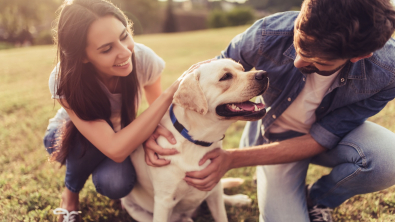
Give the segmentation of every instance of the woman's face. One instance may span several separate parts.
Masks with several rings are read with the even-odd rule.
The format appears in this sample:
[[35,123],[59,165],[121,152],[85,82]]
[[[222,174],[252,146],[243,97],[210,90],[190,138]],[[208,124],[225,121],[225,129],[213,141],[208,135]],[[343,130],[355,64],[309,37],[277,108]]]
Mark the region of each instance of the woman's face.
[[83,62],[86,63],[90,62],[95,68],[102,80],[108,80],[115,76],[126,76],[130,74],[133,68],[131,60],[131,56],[134,49],[134,42],[132,37],[125,26],[118,19],[111,15],[101,17],[92,23],[88,30],[87,37],[86,57]]

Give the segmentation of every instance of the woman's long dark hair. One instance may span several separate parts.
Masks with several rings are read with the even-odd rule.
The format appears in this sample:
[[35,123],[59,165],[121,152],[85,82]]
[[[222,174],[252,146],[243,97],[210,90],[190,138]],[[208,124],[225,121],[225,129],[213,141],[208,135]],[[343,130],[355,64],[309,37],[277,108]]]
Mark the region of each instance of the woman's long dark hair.
[[[99,18],[109,15],[112,15],[120,21],[131,33],[130,24],[131,24],[121,10],[108,1],[102,0],[66,0],[61,9],[58,22],[56,43],[57,44],[59,67],[55,85],[56,89],[56,94],[60,97],[60,101],[63,106],[73,110],[78,117],[83,120],[89,121],[101,119],[106,120],[110,125],[111,109],[111,105],[107,96],[99,84],[94,67],[89,63],[82,63],[83,59],[86,58],[87,31],[92,23]],[[136,113],[136,97],[139,85],[136,73],[136,65],[134,52],[132,58],[133,71],[127,77],[120,77],[122,99],[121,118],[121,126],[125,126],[135,119]],[[82,143],[85,152],[90,143],[78,130],[72,122],[73,121],[69,121],[64,124],[60,138],[58,143],[59,147],[58,151],[54,153],[51,159],[55,159],[63,165],[65,162],[68,154],[78,141]]]

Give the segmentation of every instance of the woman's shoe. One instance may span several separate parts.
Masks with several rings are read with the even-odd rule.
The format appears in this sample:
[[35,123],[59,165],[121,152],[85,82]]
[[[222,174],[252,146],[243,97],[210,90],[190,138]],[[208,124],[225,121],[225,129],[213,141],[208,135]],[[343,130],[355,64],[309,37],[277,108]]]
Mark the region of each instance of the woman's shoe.
[[56,215],[59,215],[58,222],[79,222],[83,221],[81,219],[80,213],[81,215],[81,211],[73,211],[69,212],[69,211],[63,208],[57,208],[52,212]]

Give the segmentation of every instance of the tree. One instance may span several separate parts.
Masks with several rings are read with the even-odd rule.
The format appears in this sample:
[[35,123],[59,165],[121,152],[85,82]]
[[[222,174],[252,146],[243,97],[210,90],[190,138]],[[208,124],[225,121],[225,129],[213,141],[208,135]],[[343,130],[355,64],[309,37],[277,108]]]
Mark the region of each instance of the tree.
[[120,8],[128,17],[128,18],[132,20],[134,24],[134,30],[135,34],[140,34],[144,33],[149,32],[153,29],[158,26],[159,19],[159,4],[158,0],[112,0],[112,2]]
[[7,41],[11,42],[22,41],[27,38],[31,38],[31,34],[32,30],[44,20],[49,19],[53,20],[55,17],[55,13],[56,9],[60,4],[60,0],[27,0],[29,1],[21,0],[4,0],[0,2],[0,26],[4,32],[2,38]]
[[164,23],[164,27],[163,31],[168,33],[171,32],[176,32],[177,30],[176,18],[175,17],[173,13],[173,2],[172,0],[168,0],[166,14],[166,18]]
[[303,1],[304,0],[249,0],[245,3],[247,4],[254,8],[258,10],[265,10],[273,12],[290,10],[291,9],[296,7],[300,7]]

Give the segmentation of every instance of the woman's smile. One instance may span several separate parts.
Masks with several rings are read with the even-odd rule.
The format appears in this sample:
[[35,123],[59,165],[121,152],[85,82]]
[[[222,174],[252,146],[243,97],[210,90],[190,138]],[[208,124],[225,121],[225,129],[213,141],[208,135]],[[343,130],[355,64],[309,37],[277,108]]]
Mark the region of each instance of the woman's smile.
[[130,64],[130,57],[129,59],[122,63],[114,65],[114,67],[119,68],[128,68]]

